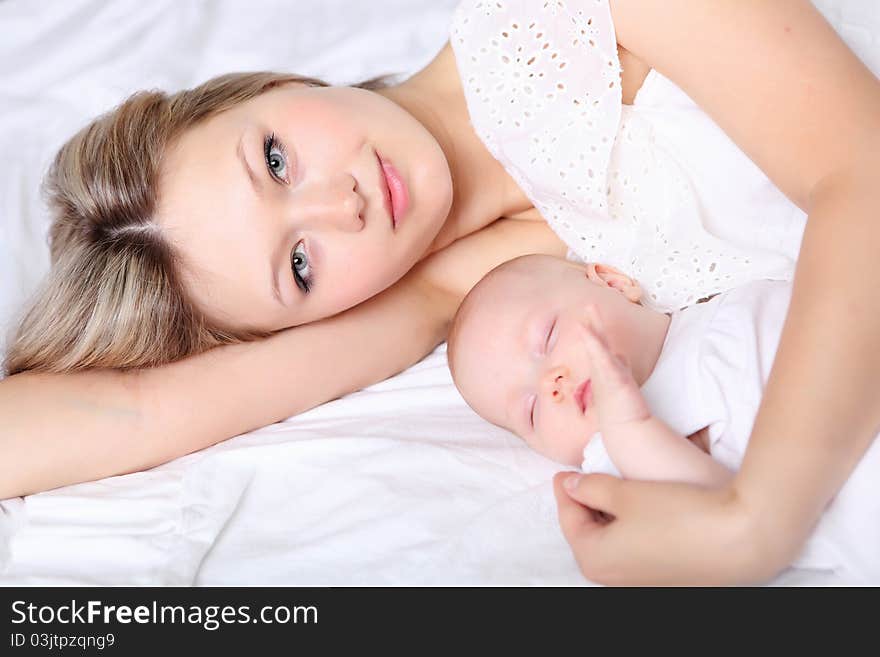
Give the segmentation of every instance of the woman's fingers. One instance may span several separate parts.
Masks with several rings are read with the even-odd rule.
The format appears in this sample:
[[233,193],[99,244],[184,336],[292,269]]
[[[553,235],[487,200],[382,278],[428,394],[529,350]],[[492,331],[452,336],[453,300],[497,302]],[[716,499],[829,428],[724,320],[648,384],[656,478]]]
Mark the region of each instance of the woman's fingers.
[[[746,515],[749,511],[729,489],[707,489],[686,484],[626,481],[603,475],[585,475],[575,478],[572,489],[564,485],[575,473],[557,473],[554,481],[560,526],[585,577],[597,583],[649,585],[676,584],[725,584],[754,578],[758,559],[766,569],[767,556],[754,546],[752,533],[743,533],[743,527],[751,526]],[[613,516],[612,522],[603,522],[596,511],[603,511]]]
[[567,496],[581,505],[585,505],[596,511],[600,511],[614,516],[617,509],[617,500],[615,493],[621,480],[613,476],[602,474],[593,474],[587,475],[569,472],[557,473],[554,480],[560,483]]
[[595,534],[606,522],[603,518],[601,510],[590,508],[571,496],[569,491],[565,486],[568,477],[574,477],[578,475],[570,472],[561,472],[554,477],[554,492],[557,503],[558,516],[560,527],[565,538],[569,544],[581,544],[585,538]]
[[612,554],[616,521],[609,509],[615,508],[614,487],[621,480],[605,475],[580,475],[570,472],[560,472],[554,478],[554,489],[560,527],[564,537],[570,546],[581,571],[587,579],[596,582],[608,582],[609,564],[607,557],[610,549]]

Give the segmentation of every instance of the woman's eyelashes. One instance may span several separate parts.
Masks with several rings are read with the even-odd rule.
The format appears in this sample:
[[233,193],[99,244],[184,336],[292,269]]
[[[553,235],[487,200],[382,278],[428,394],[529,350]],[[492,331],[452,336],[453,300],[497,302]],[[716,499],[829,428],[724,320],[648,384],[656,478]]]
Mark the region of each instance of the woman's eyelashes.
[[[264,155],[266,166],[271,176],[280,183],[289,184],[288,159],[286,149],[283,143],[277,139],[274,133],[271,133],[264,138]],[[304,242],[300,241],[291,253],[291,269],[298,288],[307,295],[310,291],[313,283],[313,274]]]
[[277,181],[284,184],[289,184],[288,164],[285,146],[276,137],[273,132],[265,137],[264,142],[264,156],[267,168],[271,176]]
[[309,258],[305,248],[304,242],[300,241],[296,246],[291,254],[291,267],[295,281],[299,289],[307,294],[310,292],[313,282],[313,273],[309,262]]

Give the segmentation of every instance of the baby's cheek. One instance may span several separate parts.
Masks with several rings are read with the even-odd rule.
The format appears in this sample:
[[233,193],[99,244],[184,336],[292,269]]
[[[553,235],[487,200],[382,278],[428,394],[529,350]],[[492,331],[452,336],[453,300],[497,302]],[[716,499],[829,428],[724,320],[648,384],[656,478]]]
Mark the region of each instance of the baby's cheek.
[[[571,429],[558,422],[551,425],[546,425],[526,441],[530,447],[544,456],[560,464],[573,464],[572,437]],[[578,459],[577,464],[581,463]]]
[[565,453],[564,460],[567,464],[579,466],[582,462],[584,449],[596,431],[596,424],[590,420],[587,416],[581,416],[569,423],[565,430],[560,432],[560,442],[564,443],[564,449]]
[[559,445],[546,435],[548,432],[538,429],[526,436],[519,436],[529,448],[545,457],[554,461],[559,462],[560,457],[559,450]]
[[541,453],[544,453],[544,447],[542,439],[538,435],[534,435],[524,436],[521,435],[519,436],[528,447],[532,449]]

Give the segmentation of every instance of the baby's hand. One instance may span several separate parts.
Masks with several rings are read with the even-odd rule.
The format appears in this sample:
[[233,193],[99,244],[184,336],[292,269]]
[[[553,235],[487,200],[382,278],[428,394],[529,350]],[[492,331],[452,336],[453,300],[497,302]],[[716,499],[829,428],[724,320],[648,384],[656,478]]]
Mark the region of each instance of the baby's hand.
[[634,423],[638,423],[650,418],[651,413],[632,374],[631,369],[622,357],[612,353],[605,336],[604,328],[596,310],[591,307],[587,310],[586,320],[581,324],[584,344],[591,361],[592,370],[591,383],[591,391],[598,418],[598,429],[604,436],[609,437],[617,430]]

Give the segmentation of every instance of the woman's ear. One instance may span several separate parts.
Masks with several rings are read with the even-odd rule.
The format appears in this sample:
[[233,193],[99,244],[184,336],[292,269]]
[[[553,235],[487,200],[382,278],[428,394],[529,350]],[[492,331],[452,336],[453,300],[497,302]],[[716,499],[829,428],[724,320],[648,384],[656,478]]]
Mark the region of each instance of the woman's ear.
[[586,266],[586,274],[588,279],[597,284],[612,288],[618,291],[628,300],[635,303],[639,302],[642,296],[642,290],[637,282],[619,270],[608,265],[591,263]]

